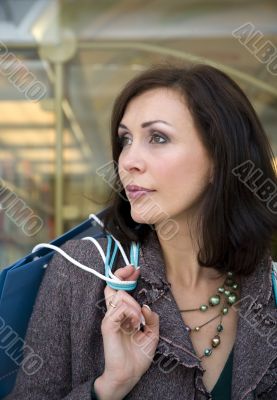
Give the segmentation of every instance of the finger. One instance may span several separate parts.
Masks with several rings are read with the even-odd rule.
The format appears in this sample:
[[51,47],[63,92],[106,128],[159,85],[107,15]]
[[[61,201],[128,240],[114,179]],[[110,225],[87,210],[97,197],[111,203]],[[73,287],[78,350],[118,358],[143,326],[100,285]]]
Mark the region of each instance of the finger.
[[[112,300],[111,301],[110,299],[108,303],[109,305],[107,311],[109,315],[111,314],[113,309],[117,307],[122,303],[124,303],[135,309],[138,314],[140,317],[141,322],[143,321],[145,325],[145,323],[140,304],[131,296],[126,292],[122,290],[118,290],[115,295],[112,296]],[[110,304],[110,300],[112,303],[112,305]]]
[[148,305],[143,305],[141,309],[145,319],[144,333],[148,334],[149,335],[158,335],[159,331],[159,315],[151,310]]
[[106,314],[102,322],[102,332],[105,333],[105,331],[109,332],[114,331],[112,332],[117,332],[122,329],[122,325],[128,321],[134,330],[140,323],[140,316],[136,309],[127,304],[122,301],[109,315]]
[[[137,280],[140,273],[140,270],[134,270],[134,268],[130,265],[122,268],[120,268],[116,271],[115,271],[114,275],[119,278],[123,281],[128,281]],[[120,290],[118,291],[112,288],[107,285],[104,290],[105,299],[106,303],[107,311],[110,307],[109,302],[112,301],[115,305],[115,295],[119,292],[123,292],[127,294],[124,290]],[[129,294],[130,299],[133,299]],[[127,301],[127,296],[126,299]]]
[[138,277],[140,273],[140,269],[139,268],[135,268],[133,265],[129,265],[122,268],[117,269],[114,273],[114,275],[123,280],[130,281],[131,279],[132,281],[134,276]]

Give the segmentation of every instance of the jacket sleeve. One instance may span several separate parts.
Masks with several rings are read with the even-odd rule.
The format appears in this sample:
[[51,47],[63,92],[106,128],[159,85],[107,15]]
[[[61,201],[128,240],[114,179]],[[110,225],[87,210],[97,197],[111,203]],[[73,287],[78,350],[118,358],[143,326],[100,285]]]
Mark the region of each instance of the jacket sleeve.
[[[84,381],[72,388],[71,361],[71,339],[70,335],[71,305],[71,286],[68,262],[64,257],[56,253],[53,257],[46,269],[42,282],[40,286],[31,318],[30,318],[25,340],[23,352],[23,359],[17,377],[15,386],[11,394],[5,398],[8,400],[91,400],[93,397],[93,393],[92,386],[97,376],[92,376],[90,380]],[[33,359],[37,361],[32,366],[32,360],[25,362],[30,354],[30,348]],[[70,241],[61,247],[67,252],[67,247],[70,247]]]

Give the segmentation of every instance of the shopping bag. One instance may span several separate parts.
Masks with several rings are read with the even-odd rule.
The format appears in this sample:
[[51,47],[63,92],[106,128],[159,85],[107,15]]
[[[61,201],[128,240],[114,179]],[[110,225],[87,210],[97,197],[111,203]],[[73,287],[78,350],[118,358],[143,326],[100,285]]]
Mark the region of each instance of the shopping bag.
[[[2,399],[10,393],[15,383],[16,378],[23,356],[23,352],[24,340],[28,324],[33,308],[40,284],[44,274],[45,268],[54,254],[52,249],[42,248],[29,254],[10,266],[2,270],[0,274],[0,399]],[[82,223],[51,242],[51,244],[59,247],[68,240],[73,239],[79,239],[88,236],[96,238],[104,237],[105,233],[91,218]],[[106,208],[96,215],[101,219],[105,212]]]

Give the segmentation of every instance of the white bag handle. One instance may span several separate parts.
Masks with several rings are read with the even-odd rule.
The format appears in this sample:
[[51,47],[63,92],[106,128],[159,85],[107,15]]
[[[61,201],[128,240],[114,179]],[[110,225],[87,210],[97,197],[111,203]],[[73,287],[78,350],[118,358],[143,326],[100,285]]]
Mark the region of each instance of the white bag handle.
[[[110,286],[118,290],[120,289],[125,290],[133,290],[138,282],[136,281],[123,281],[114,275],[111,270],[111,265],[108,269],[108,275],[112,278],[110,278],[83,264],[73,258],[60,248],[54,245],[47,243],[40,243],[33,248],[32,253],[36,251],[41,248],[45,247],[56,251],[59,253],[69,261],[80,268],[91,273],[92,273],[101,279],[106,281]],[[107,259],[106,255],[98,242],[95,238],[91,237],[85,237],[80,240],[88,240],[94,243],[98,250],[105,265],[106,265]],[[138,265],[131,264],[124,250],[119,241],[115,239],[113,235],[109,234],[113,239],[116,243],[123,257],[124,261],[127,265],[134,265],[137,269]],[[133,242],[132,243],[130,253],[133,260],[138,260],[138,253],[139,245]],[[94,214],[90,214],[88,217],[94,219],[101,227],[105,227],[100,219]]]

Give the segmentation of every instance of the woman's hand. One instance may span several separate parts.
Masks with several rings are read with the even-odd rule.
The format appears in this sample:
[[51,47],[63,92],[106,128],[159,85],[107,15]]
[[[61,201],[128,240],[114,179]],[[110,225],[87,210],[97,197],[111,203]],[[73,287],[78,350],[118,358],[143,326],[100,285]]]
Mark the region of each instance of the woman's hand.
[[[101,377],[102,381],[109,382],[114,387],[124,387],[126,392],[123,396],[127,394],[135,386],[142,376],[149,368],[153,359],[159,339],[159,316],[147,307],[141,307],[132,296],[122,289],[117,291],[107,286],[104,291],[107,311],[101,325],[101,330],[103,338],[105,359],[105,370]],[[135,270],[133,266],[128,266],[117,270],[114,274],[119,278],[126,281],[137,280],[140,270]],[[145,323],[143,330],[138,330],[144,317]],[[111,301],[115,308],[108,303]]]

